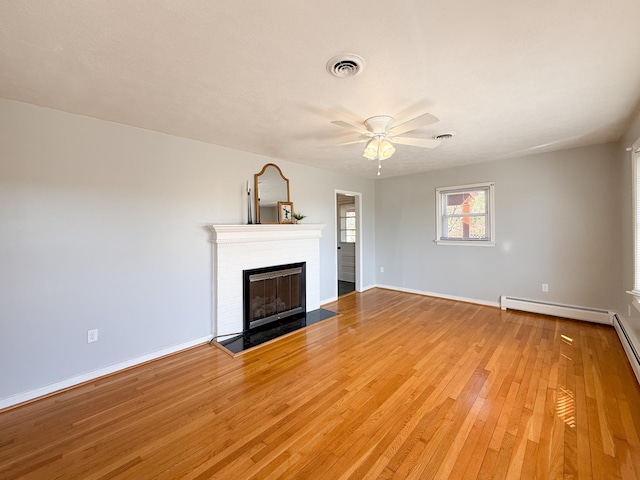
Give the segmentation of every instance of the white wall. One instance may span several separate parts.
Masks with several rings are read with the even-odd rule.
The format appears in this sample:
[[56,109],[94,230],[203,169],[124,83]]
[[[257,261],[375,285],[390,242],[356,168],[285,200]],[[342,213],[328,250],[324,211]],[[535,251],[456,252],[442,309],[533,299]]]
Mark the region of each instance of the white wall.
[[[374,285],[374,182],[203,143],[15,102],[0,99],[0,402],[38,389],[210,335],[211,331],[211,246],[206,224],[246,223],[245,184],[267,162],[276,162],[290,180],[293,206],[307,215],[305,222],[328,224],[321,240],[321,301],[334,297],[336,280],[334,239],[335,233],[334,188],[363,192],[364,238],[365,278],[364,285]],[[87,329],[99,328],[99,342],[87,345]]]
[[[463,167],[440,170],[417,175],[381,180],[376,183],[376,265],[385,269],[385,273],[377,273],[378,284],[465,298],[482,302],[497,303],[501,294],[597,308],[616,308],[620,286],[620,227],[619,204],[620,172],[615,144],[608,144]],[[435,245],[435,188],[486,181],[495,181],[496,247]],[[549,293],[541,292],[541,283],[549,284]]]

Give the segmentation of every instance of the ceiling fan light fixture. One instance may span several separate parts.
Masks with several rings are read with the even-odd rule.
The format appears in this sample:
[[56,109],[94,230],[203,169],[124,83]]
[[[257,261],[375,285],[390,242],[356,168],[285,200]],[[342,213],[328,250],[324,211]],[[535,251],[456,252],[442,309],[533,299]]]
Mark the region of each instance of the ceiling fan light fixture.
[[[380,175],[381,161],[388,159],[395,153],[394,143],[424,148],[433,148],[439,145],[443,139],[451,138],[454,134],[453,132],[445,132],[431,139],[402,136],[406,133],[438,122],[438,118],[428,112],[394,126],[394,118],[387,115],[378,115],[364,119],[364,127],[344,121],[332,121],[331,123],[358,133],[366,138],[362,140],[346,142],[339,145],[347,145],[358,143],[367,142],[362,155],[368,159],[378,161],[377,175]],[[328,70],[341,69],[345,65],[341,62],[335,63],[333,58],[328,65]],[[330,64],[337,68],[329,68]]]
[[366,159],[374,160],[377,158],[379,149],[379,141],[373,137],[367,144],[364,150],[363,155]]
[[381,161],[389,158],[395,153],[395,149],[391,143],[387,140],[382,140],[384,141],[379,142],[378,149],[378,157]]
[[394,154],[395,150],[393,146],[388,140],[384,138],[377,137],[371,139],[367,144],[362,155],[366,158],[372,160],[384,160],[390,158]]

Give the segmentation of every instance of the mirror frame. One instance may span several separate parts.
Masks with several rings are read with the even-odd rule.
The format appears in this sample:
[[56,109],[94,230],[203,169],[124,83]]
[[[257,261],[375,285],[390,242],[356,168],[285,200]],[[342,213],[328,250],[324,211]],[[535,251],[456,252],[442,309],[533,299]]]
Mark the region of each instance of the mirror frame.
[[[287,198],[285,199],[281,199],[278,201],[290,202],[290,198],[289,179],[284,176],[280,168],[276,164],[272,163],[265,164],[260,172],[254,175],[254,203],[256,215],[256,223],[263,223],[260,219],[260,206],[259,177],[263,175],[268,167],[275,167],[280,176],[284,181],[286,186]],[[275,224],[278,222],[263,222],[266,224]]]

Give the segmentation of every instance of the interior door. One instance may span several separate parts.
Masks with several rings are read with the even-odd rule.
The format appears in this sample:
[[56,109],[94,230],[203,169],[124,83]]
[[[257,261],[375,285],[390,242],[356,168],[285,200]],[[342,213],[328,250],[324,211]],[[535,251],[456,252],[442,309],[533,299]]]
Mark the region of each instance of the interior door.
[[338,280],[355,283],[355,245],[352,243],[343,243],[339,242],[338,263]]
[[338,238],[337,244],[338,252],[337,256],[338,260],[338,281],[355,282],[356,254],[355,249],[356,233],[356,214],[354,197],[338,194],[337,200],[338,214],[337,216],[338,220],[337,230]]

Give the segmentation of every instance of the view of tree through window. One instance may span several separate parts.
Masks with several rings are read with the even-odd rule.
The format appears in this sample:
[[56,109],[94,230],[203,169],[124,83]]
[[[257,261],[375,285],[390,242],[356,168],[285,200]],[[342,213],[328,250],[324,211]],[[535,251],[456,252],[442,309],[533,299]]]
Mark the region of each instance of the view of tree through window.
[[477,242],[487,244],[493,244],[492,206],[493,200],[493,183],[484,183],[483,184],[465,185],[454,187],[436,189],[438,206],[438,231],[437,241],[469,243]]
[[487,239],[487,214],[486,190],[478,190],[476,191],[445,194],[445,215],[447,223],[446,231],[444,236],[449,239],[453,238],[466,239]]

